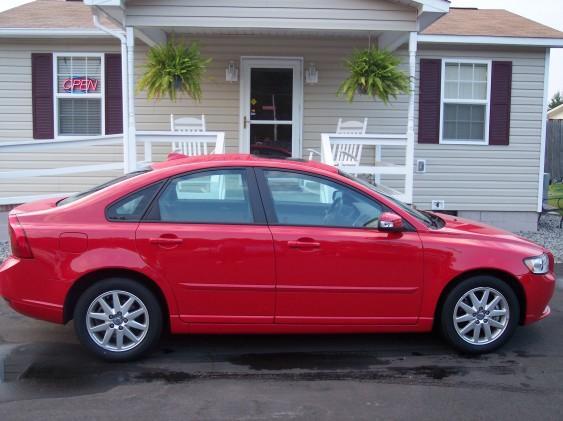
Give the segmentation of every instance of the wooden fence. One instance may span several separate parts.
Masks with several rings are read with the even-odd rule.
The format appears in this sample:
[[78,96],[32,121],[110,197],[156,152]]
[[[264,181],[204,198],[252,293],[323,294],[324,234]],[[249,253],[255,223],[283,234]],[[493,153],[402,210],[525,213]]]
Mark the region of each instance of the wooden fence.
[[545,172],[550,174],[551,180],[559,181],[563,180],[563,120],[549,120],[547,124],[546,151],[545,162]]

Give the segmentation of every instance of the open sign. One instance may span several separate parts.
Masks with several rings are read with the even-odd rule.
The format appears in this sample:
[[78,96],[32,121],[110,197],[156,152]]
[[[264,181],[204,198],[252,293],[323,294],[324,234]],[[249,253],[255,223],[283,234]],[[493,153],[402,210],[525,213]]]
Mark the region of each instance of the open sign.
[[93,79],[85,77],[73,77],[63,80],[63,88],[67,93],[76,92],[80,92],[85,93],[92,92],[96,92],[98,87],[99,82],[97,79]]

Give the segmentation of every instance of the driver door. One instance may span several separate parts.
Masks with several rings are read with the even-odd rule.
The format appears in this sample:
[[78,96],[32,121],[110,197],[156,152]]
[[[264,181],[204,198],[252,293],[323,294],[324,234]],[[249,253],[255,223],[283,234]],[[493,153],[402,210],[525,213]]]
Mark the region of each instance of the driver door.
[[397,233],[378,232],[377,228],[377,216],[387,210],[382,204],[358,191],[324,178],[291,171],[269,170],[258,170],[259,183],[273,237],[276,260],[276,323],[353,325],[378,324],[382,325],[415,324],[418,318],[422,291],[422,246],[418,235],[414,230]]

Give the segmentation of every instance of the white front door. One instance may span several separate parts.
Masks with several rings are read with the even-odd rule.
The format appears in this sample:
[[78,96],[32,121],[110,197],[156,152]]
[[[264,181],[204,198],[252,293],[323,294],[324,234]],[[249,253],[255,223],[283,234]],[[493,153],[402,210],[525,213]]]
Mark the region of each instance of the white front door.
[[303,86],[303,70],[302,59],[296,58],[264,58],[245,57],[241,58],[240,111],[241,142],[240,149],[242,153],[276,157],[301,157]]

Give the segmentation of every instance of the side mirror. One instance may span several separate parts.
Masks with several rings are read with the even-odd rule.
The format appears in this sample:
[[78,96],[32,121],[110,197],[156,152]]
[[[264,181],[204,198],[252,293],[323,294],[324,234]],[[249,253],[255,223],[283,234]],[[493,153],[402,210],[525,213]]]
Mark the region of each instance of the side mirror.
[[378,230],[385,232],[398,232],[402,231],[404,227],[402,218],[398,215],[394,213],[390,212],[385,212],[380,215],[378,225]]

